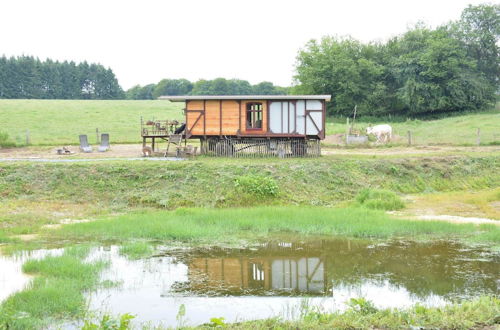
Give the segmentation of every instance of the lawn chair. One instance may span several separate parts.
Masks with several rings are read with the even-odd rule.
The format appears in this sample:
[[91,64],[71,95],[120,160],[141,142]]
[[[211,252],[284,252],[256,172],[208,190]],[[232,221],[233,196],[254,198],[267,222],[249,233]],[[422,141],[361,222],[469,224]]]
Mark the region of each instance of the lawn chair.
[[109,134],[108,133],[105,133],[101,134],[101,143],[99,147],[98,146],[98,151],[101,152],[106,152],[110,147],[109,138]]
[[182,134],[171,134],[169,137],[166,151],[164,155],[164,157],[167,157],[170,146],[171,143],[175,145],[180,146],[182,142]]
[[87,135],[81,135],[79,136],[80,144],[80,150],[86,153],[88,153],[92,152],[92,148],[89,144],[88,142]]

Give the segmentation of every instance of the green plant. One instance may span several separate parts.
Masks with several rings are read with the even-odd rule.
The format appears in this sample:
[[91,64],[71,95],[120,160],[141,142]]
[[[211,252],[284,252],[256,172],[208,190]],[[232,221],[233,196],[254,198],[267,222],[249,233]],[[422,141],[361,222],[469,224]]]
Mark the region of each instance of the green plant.
[[223,317],[215,318],[215,317],[210,319],[210,324],[209,322],[208,326],[213,327],[224,327],[228,324],[225,323],[225,318]]
[[258,175],[244,175],[246,176],[241,176],[235,179],[235,187],[240,191],[245,193],[249,193],[257,197],[276,197],[279,193],[279,189],[278,185],[274,179],[270,177]]
[[361,205],[368,208],[372,209],[383,210],[397,210],[401,209],[405,207],[404,203],[398,195],[391,191],[386,190],[370,189],[362,189],[356,197],[356,201]]
[[136,316],[126,313],[117,319],[107,314],[102,316],[102,317],[98,325],[90,321],[85,321],[84,326],[83,324],[82,330],[126,330],[131,329],[130,323]]
[[372,302],[362,297],[358,298],[351,298],[347,304],[349,306],[350,310],[366,315],[367,314],[371,314],[377,312],[377,309]]
[[15,143],[11,141],[10,142],[9,136],[8,134],[1,131],[0,132],[0,147],[11,147],[15,146]]

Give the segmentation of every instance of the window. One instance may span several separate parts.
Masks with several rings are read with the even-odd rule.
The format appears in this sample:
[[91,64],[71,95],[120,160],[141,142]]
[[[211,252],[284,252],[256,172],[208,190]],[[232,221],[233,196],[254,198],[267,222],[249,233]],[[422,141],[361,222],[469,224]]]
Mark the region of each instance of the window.
[[260,130],[262,129],[262,125],[263,107],[262,103],[259,103],[254,102],[250,103],[247,103],[246,108],[246,125],[247,129],[251,129]]

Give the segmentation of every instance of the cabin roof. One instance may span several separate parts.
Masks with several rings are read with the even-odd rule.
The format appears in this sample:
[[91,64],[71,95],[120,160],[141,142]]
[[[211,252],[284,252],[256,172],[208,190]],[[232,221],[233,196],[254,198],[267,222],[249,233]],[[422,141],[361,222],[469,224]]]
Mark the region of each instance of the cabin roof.
[[164,100],[168,100],[174,102],[182,102],[192,100],[323,100],[327,101],[327,102],[331,100],[331,95],[186,95],[184,96],[160,96],[159,99]]

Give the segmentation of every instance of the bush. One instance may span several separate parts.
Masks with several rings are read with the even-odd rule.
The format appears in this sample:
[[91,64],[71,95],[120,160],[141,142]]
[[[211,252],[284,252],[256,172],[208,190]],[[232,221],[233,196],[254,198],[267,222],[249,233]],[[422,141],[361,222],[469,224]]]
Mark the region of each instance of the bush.
[[398,195],[391,191],[384,190],[370,189],[362,189],[356,197],[356,201],[362,206],[372,209],[383,210],[397,210],[401,209],[405,207],[404,203]]
[[247,175],[236,178],[235,183],[235,187],[242,192],[251,194],[257,197],[273,197],[277,196],[279,192],[279,188],[276,182],[273,178],[264,176],[254,175]]
[[15,146],[15,143],[9,140],[9,138],[8,134],[0,131],[0,147],[11,147]]

